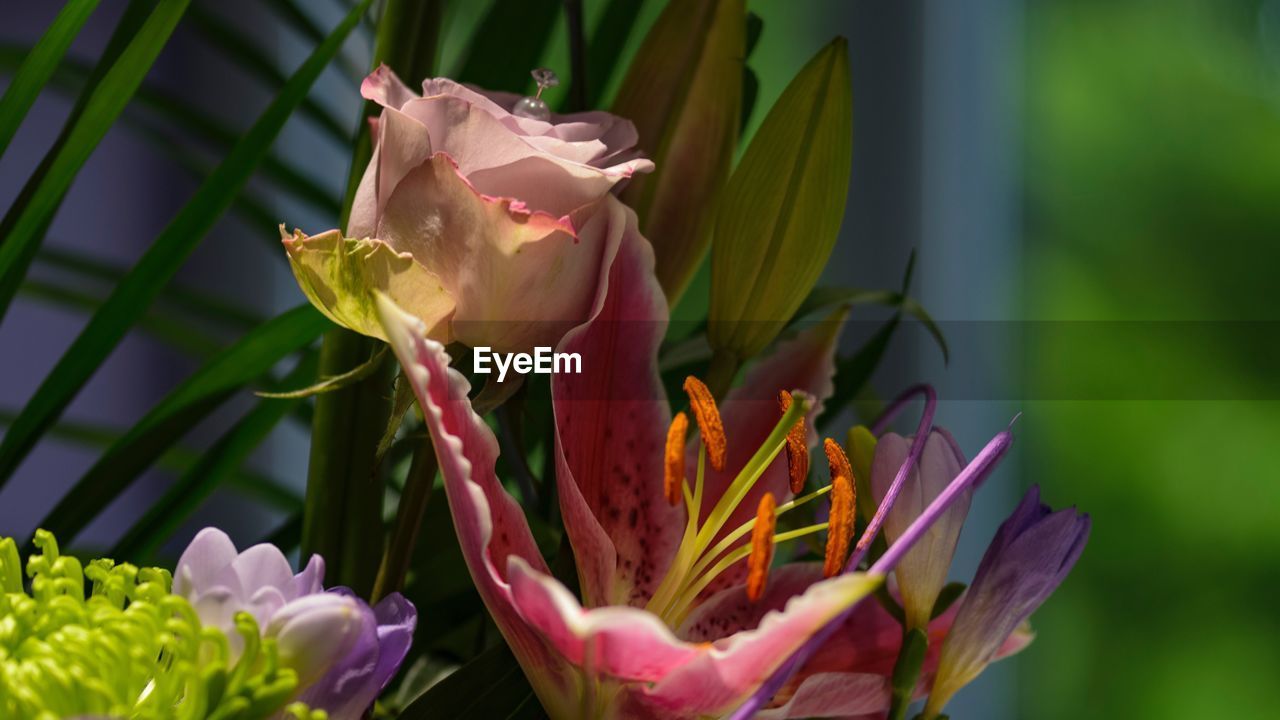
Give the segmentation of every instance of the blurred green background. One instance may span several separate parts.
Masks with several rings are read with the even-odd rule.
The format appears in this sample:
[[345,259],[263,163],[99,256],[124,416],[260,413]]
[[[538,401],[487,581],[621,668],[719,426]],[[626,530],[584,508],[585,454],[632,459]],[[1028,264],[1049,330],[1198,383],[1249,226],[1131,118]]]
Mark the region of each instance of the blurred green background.
[[[1092,541],[1073,576],[1037,617],[1037,629],[1053,647],[1025,664],[1019,691],[1021,716],[1039,718],[1274,718],[1280,710],[1280,622],[1274,609],[1280,593],[1280,492],[1275,461],[1280,422],[1274,390],[1277,281],[1280,244],[1280,3],[1187,0],[1055,1],[1027,5],[1024,72],[1025,318],[1049,321],[1142,321],[1082,348],[1055,322],[1028,325],[1025,367],[1033,395],[1052,399],[1028,404],[1022,475],[1052,488],[1051,498],[1076,502],[1095,516]],[[1116,389],[1100,399],[1080,402],[1052,389],[1097,384]],[[1152,379],[1168,382],[1168,392],[1148,393]]]

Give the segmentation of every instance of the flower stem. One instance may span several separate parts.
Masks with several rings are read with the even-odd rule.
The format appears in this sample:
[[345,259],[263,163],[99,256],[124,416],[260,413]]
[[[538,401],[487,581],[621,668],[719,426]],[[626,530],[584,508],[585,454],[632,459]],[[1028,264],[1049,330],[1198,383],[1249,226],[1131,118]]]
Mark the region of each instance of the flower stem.
[[[317,553],[326,559],[329,583],[348,586],[359,595],[367,598],[372,588],[382,543],[383,482],[375,463],[377,447],[390,412],[391,362],[383,362],[370,376],[356,384],[317,397],[312,430],[312,440],[302,535],[302,558]],[[366,361],[376,349],[376,342],[347,330],[335,329],[326,334],[321,351],[320,376],[338,375]]]
[[894,669],[891,682],[892,690],[891,707],[886,720],[904,720],[918,681],[928,647],[928,635],[920,627],[904,632],[903,640]]
[[[360,383],[316,397],[302,543],[303,557],[316,552],[326,558],[332,582],[349,586],[359,595],[368,597],[373,588],[383,541],[382,510],[384,487],[377,465],[377,447],[391,410],[391,371],[394,364],[387,362]],[[378,27],[371,65],[385,64],[410,81],[428,75],[435,64],[442,5],[438,0],[387,0]],[[341,328],[326,333],[321,350],[320,373],[332,376],[349,370],[372,356],[377,342]],[[346,227],[357,186],[373,151],[364,119],[376,111],[376,105],[367,103],[357,131],[345,203],[339,225]]]
[[372,594],[372,600],[376,602],[389,594],[403,589],[410,561],[417,542],[418,535],[432,491],[438,466],[430,436],[421,439],[413,455],[386,551],[382,559]]

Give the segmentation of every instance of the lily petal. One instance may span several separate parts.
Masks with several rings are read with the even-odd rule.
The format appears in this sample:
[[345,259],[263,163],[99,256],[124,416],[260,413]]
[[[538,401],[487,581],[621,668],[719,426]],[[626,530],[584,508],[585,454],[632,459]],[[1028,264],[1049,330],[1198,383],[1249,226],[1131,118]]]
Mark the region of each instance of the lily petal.
[[575,554],[585,604],[644,604],[665,574],[678,545],[686,515],[681,507],[673,508],[664,500],[661,481],[665,434],[671,418],[656,364],[657,351],[667,328],[667,304],[653,274],[654,256],[648,242],[639,234],[634,213],[611,196],[608,200],[611,227],[607,237],[618,246],[616,257],[604,265],[592,320],[567,334],[559,350],[581,355],[583,372],[554,374],[551,382],[555,413],[558,487],[562,513]]
[[469,384],[461,374],[448,367],[449,358],[440,344],[424,338],[422,323],[393,304],[386,296],[378,296],[378,306],[383,328],[414,389],[434,445],[461,550],[480,595],[544,705],[553,706],[565,696],[564,664],[522,620],[512,604],[511,591],[505,572],[510,557],[517,557],[539,572],[548,572],[520,507],[505,491],[494,472],[499,445],[485,422],[474,413],[468,400]]
[[[895,572],[910,627],[922,627],[928,623],[929,615],[940,591],[945,584],[958,539],[966,517],[973,491],[969,488],[928,530],[898,564]],[[884,530],[889,543],[893,543],[962,470],[966,461],[955,440],[945,430],[935,427],[929,434],[919,461],[909,474],[895,503],[885,519]],[[876,505],[881,504],[894,478],[909,453],[909,439],[888,432],[877,442],[870,482]]]
[[590,676],[642,682],[659,681],[674,668],[705,652],[707,647],[683,642],[653,613],[627,606],[614,606],[585,609],[563,584],[543,572],[536,571],[518,557],[511,557],[508,571],[515,604],[526,621],[538,630],[559,653]]
[[783,663],[816,632],[828,622],[869,594],[882,582],[884,578],[858,573],[846,573],[814,584],[804,593],[789,599],[780,612],[767,613],[755,629],[741,632],[712,645],[711,649],[676,668],[650,688],[639,691],[645,704],[675,713],[695,715],[720,715],[730,711],[745,700]]
[[[901,644],[902,626],[875,601],[860,602],[843,625],[773,698],[776,706],[757,713],[756,718],[841,717],[887,711],[890,700],[889,680]],[[773,571],[765,595],[757,602],[748,601],[742,586],[720,592],[693,612],[680,630],[680,636],[688,640],[714,640],[758,626],[765,616],[783,607],[787,598],[804,592],[810,586],[823,581],[822,563],[791,563]],[[929,624],[930,645],[916,695],[921,698],[928,690],[938,665],[940,646],[953,625],[958,603]],[[1018,652],[1030,642],[1032,635],[1023,627],[999,649],[998,658]]]

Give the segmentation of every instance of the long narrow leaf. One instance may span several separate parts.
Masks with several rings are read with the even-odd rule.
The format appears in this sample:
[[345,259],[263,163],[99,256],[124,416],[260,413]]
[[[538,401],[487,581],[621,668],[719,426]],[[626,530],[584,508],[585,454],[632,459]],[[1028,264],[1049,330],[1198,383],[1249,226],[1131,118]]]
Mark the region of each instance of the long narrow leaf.
[[531,718],[545,717],[521,668],[505,644],[499,643],[433,686],[402,710],[399,716],[402,720],[487,720],[493,718]]
[[98,4],[100,0],[69,0],[21,64],[0,101],[0,156],[2,156],[30,108],[87,19]]
[[644,0],[610,0],[588,44],[587,53],[588,76],[587,83],[588,88],[586,106],[592,108],[603,106],[604,94],[621,60],[637,19],[644,4]]
[[[195,109],[187,102],[162,88],[144,82],[122,116],[127,126],[164,151],[186,169],[194,169],[191,152],[182,149],[155,121],[161,121],[202,143],[219,156],[225,155],[235,143],[241,133],[224,125],[208,114]],[[308,176],[274,154],[269,154],[260,165],[259,173],[280,189],[326,213],[336,215],[339,210],[339,202],[335,193],[321,186]],[[51,80],[51,86],[59,91],[71,93],[79,92],[93,72],[90,65],[67,57],[57,69]],[[0,43],[0,70],[16,68],[29,51],[26,46]],[[208,175],[206,167],[199,177]]]
[[[138,329],[159,340],[196,357],[207,357],[215,352],[220,345],[217,340],[191,327],[190,323],[166,313],[153,310],[142,317],[137,324]],[[90,293],[41,280],[29,279],[23,282],[20,291],[23,296],[55,306],[67,308],[86,313],[93,312],[101,303],[101,298]]]
[[[68,540],[72,539],[108,504],[127,488],[137,475],[151,465],[165,450],[244,385],[267,373],[281,359],[314,341],[328,325],[328,321],[309,305],[304,305],[274,319],[256,329],[214,358],[163,399],[140,421],[108,449],[43,521],[41,526]],[[12,427],[23,420],[21,414]]]
[[55,147],[28,194],[26,189],[10,212],[16,212],[11,224],[8,216],[4,224],[7,231],[0,242],[0,320],[7,308],[48,227],[53,215],[74,178],[134,93],[187,7],[189,0],[160,0],[157,6],[92,91],[80,113],[74,117],[65,141]]
[[156,240],[131,272],[125,277],[47,377],[0,444],[0,488],[50,424],[54,422],[128,330],[141,315],[226,208],[231,204],[290,116],[373,0],[363,0],[300,67],[258,120]]
[[[246,468],[241,468],[226,477],[227,486],[246,499],[261,503],[268,507],[286,512],[301,512],[302,498],[294,491],[270,477]],[[121,437],[121,433],[115,429],[90,423],[63,421],[50,428],[49,437],[74,445],[97,449],[108,448]],[[158,469],[177,474],[185,473],[200,461],[204,453],[184,446],[174,445],[155,461]],[[7,427],[16,417],[18,413],[0,408],[0,427]]]
[[[171,284],[162,290],[160,298],[166,306],[183,311],[195,317],[239,330],[243,332],[262,323],[264,319],[260,315],[237,304],[212,295]],[[55,247],[47,246],[41,249],[36,259],[37,264],[68,273],[83,281],[99,281],[110,286],[118,284],[128,272],[127,268],[81,253]]]
[[[315,20],[293,0],[265,0],[265,4],[272,8],[281,18],[311,43],[318,44],[323,41],[325,34],[323,30]],[[335,64],[346,78],[357,85],[361,83],[365,75],[361,68],[340,52],[335,58]]]
[[[190,12],[195,25],[210,42],[225,50],[228,57],[259,79],[271,90],[283,86],[287,76],[274,64],[274,59],[245,37],[243,32],[197,5]],[[344,146],[350,143],[354,129],[327,109],[308,97],[303,97],[299,107],[302,114],[313,121],[335,140]]]
[[532,83],[529,73],[539,62],[561,11],[561,0],[495,0],[473,34],[466,61],[461,70],[459,80],[476,84],[487,89],[517,92],[528,90]]
[[[301,400],[262,400],[213,445],[190,470],[183,474],[166,492],[125,534],[112,552],[111,557],[130,557],[136,562],[146,561],[155,551],[218,486],[221,482],[235,473],[249,455]],[[313,352],[306,355],[286,378],[275,385],[280,388],[285,388],[314,379],[317,368],[317,355]]]

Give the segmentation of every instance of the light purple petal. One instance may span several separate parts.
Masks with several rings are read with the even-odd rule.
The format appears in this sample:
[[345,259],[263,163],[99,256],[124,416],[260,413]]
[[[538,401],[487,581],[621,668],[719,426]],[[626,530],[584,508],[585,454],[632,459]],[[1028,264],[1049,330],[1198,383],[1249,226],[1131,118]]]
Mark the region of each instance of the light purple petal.
[[370,681],[379,666],[379,649],[377,620],[372,610],[362,601],[356,604],[360,618],[359,630],[347,654],[336,662],[326,675],[303,691],[298,699],[314,709],[324,709],[332,720],[359,720],[373,703],[381,689]]
[[306,595],[318,593],[323,591],[323,580],[325,572],[325,564],[323,558],[317,554],[313,554],[303,571],[294,576],[294,597],[300,597]]
[[236,559],[237,553],[234,544],[224,532],[215,528],[209,527],[200,531],[191,542],[181,556],[176,567],[173,584],[173,593],[189,598],[211,587],[220,573]]

